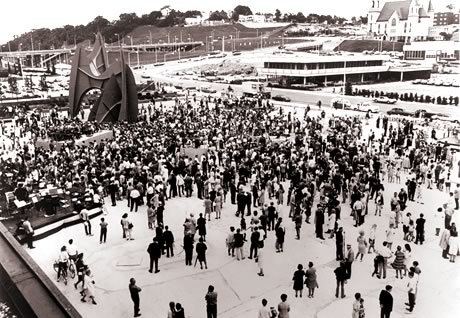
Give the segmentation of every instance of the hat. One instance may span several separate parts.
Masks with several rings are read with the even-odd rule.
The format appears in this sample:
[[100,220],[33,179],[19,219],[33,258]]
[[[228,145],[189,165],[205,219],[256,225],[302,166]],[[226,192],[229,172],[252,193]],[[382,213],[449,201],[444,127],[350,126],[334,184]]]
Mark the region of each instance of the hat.
[[347,244],[347,247],[351,247],[351,245],[349,244]]

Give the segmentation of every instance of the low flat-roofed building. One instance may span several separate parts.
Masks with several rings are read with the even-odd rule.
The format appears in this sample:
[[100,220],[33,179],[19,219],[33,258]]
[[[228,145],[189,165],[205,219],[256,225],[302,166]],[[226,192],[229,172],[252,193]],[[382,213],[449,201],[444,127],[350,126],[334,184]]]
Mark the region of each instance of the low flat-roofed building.
[[456,41],[421,41],[419,42],[413,42],[408,45],[404,45],[403,49],[404,55],[405,60],[414,60],[434,62],[443,61],[460,61],[460,42]]
[[390,57],[387,55],[373,55],[359,54],[337,55],[326,55],[306,53],[297,53],[265,58],[263,67],[258,70],[259,74],[268,78],[288,78],[290,82],[302,84],[311,83],[316,83],[320,85],[327,85],[332,82],[374,82],[382,80],[403,80],[417,78],[430,78],[431,67],[420,65],[415,66],[407,65],[396,67],[390,63]]

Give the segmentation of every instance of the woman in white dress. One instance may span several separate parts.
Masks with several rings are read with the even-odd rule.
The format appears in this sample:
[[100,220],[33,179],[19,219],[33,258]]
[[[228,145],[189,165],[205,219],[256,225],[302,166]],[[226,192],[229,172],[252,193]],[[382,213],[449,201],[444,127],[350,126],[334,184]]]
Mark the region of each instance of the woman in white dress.
[[454,263],[459,250],[459,246],[458,235],[457,233],[452,233],[451,237],[449,239],[449,249],[448,253],[450,256],[450,262]]
[[408,275],[407,274],[408,268],[410,268],[412,266],[412,262],[411,260],[412,256],[411,253],[411,249],[410,245],[406,243],[404,246],[404,252],[403,250],[404,256],[404,261],[405,269],[404,276]]

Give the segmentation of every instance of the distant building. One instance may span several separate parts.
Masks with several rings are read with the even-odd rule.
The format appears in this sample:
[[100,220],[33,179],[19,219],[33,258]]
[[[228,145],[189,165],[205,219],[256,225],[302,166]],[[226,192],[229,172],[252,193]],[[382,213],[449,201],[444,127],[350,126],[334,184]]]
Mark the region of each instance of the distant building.
[[412,0],[396,1],[372,0],[372,4],[368,14],[368,30],[374,37],[385,40],[408,42],[415,40],[425,40],[429,34],[429,28],[433,26],[434,14],[434,9],[431,0]]
[[459,24],[460,22],[459,17],[459,13],[447,12],[437,12],[435,13],[434,14],[434,18],[433,25],[435,26],[446,25]]
[[421,41],[419,42],[413,42],[408,45],[404,45],[403,49],[404,55],[404,60],[420,60],[432,62],[445,61],[460,61],[459,41]]
[[273,22],[273,16],[267,15],[260,15],[256,14],[254,15],[239,15],[239,22],[251,22],[256,23]]
[[449,25],[439,25],[431,27],[430,26],[429,32],[429,36],[430,40],[443,41],[445,38],[443,34],[449,35],[452,35],[452,38],[450,40],[454,40],[454,36],[457,30],[457,35],[460,28],[459,24],[451,24]]

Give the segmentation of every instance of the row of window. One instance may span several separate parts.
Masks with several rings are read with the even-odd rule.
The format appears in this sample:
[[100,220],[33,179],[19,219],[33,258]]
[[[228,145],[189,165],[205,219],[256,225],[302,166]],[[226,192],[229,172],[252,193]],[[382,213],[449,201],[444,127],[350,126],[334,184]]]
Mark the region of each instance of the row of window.
[[406,51],[405,54],[405,58],[408,59],[424,59],[425,57],[425,51]]
[[[286,69],[307,70],[324,69],[328,69],[345,68],[345,62],[336,62],[314,63],[300,63],[278,62],[264,62],[264,68],[279,69]],[[346,62],[346,68],[362,67],[383,66],[383,60],[377,60],[375,61],[356,61]]]

